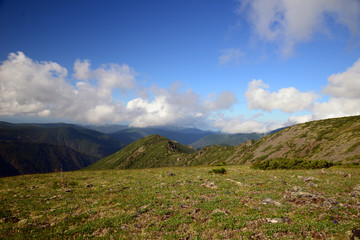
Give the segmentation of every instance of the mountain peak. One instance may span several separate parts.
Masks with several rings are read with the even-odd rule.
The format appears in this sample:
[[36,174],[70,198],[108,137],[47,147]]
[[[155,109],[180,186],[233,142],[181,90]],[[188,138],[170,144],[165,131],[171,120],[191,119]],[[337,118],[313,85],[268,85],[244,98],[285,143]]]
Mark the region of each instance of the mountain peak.
[[96,162],[88,167],[88,169],[119,169],[142,168],[148,168],[170,166],[181,166],[189,154],[197,152],[196,150],[190,146],[186,146],[175,141],[170,140],[157,134],[153,134],[134,142],[117,152]]

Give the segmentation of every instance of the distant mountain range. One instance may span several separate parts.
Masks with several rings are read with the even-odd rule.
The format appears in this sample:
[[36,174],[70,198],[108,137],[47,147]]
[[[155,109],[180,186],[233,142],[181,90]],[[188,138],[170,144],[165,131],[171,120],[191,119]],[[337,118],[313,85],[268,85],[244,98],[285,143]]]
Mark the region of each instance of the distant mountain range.
[[0,157],[0,161],[3,171],[0,171],[0,176],[4,176],[21,174],[51,172],[55,170],[76,170],[84,167],[116,152],[133,142],[153,134],[160,135],[186,145],[194,145],[197,149],[207,145],[237,145],[250,138],[259,139],[260,135],[252,134],[232,135],[219,134],[219,133],[192,128],[167,127],[157,128],[129,128],[123,125],[108,125],[104,126],[80,125],[61,123],[50,123],[46,124],[30,123],[16,124],[5,122],[0,122],[0,144],[1,150]]
[[0,176],[10,176],[22,174],[43,173],[58,171],[65,171],[76,170],[84,167],[96,162],[99,158],[81,153],[63,145],[56,145],[43,143],[15,142],[7,141],[9,142],[0,141]]
[[[64,171],[80,169],[89,166],[88,169],[119,169],[176,166],[186,166],[228,164],[247,164],[275,158],[293,159],[298,158],[314,160],[325,160],[335,162],[341,161],[348,162],[360,161],[360,116],[354,116],[309,122],[274,131],[267,134],[250,133],[246,134],[223,134],[191,128],[177,128],[173,127],[153,128],[129,128],[119,125],[111,125],[100,127],[75,125],[62,123],[50,124],[14,124],[6,122],[0,122],[0,176],[7,176],[21,174],[42,173],[62,170]],[[97,127],[100,131],[92,130]]]
[[[335,162],[360,162],[360,116],[354,116],[352,117],[336,118],[305,123],[282,129],[264,137],[257,141],[250,139],[237,146],[218,146],[214,145],[205,147],[198,151],[163,137],[156,135],[151,135],[132,143],[123,149],[89,166],[88,169],[118,169],[181,166],[211,165],[234,164],[248,164],[274,158],[293,159],[324,160]],[[223,136],[215,136],[216,140],[227,138],[232,139],[232,136],[221,135]],[[211,138],[214,135],[210,135],[199,141],[204,141]],[[246,136],[239,135],[234,137],[242,136],[244,141]],[[258,134],[248,136],[258,137]],[[169,146],[176,146],[172,148]]]
[[121,149],[126,145],[108,135],[75,125],[69,124],[13,124],[4,122],[0,122],[0,156],[1,168],[0,175],[4,176],[22,174],[39,173],[52,172],[56,170],[76,170],[84,167],[96,161]]

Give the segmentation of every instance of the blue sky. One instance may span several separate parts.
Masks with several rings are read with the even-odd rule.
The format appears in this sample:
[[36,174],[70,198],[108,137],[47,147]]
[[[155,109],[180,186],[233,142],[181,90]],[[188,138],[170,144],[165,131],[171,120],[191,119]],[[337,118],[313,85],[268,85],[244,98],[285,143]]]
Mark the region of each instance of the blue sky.
[[355,0],[306,0],[302,1],[262,0],[247,0],[147,1],[143,0],[95,1],[32,1],[2,0],[0,6],[0,120],[19,122],[35,121],[49,122],[60,121],[99,124],[117,123],[140,127],[170,125],[215,129],[225,132],[262,132],[305,121],[360,114],[360,20],[360,2]]

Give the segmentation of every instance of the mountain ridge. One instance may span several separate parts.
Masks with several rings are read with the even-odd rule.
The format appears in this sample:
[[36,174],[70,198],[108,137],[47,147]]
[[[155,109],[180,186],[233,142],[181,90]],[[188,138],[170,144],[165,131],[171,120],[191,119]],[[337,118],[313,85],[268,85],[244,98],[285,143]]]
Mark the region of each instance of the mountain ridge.
[[[269,159],[283,158],[287,159],[326,160],[332,162],[353,162],[360,161],[360,116],[349,117],[320,120],[296,125],[282,129],[255,141],[251,139],[237,146],[206,146],[197,151],[182,154],[181,158],[177,157],[170,157],[164,153],[156,156],[156,160],[159,164],[151,164],[152,158],[145,159],[133,154],[136,151],[146,155],[145,149],[148,149],[147,142],[148,136],[133,143],[127,146],[135,147],[130,153],[125,148],[112,155],[100,160],[100,161],[91,165],[90,169],[98,169],[99,163],[106,162],[113,162],[113,166],[108,166],[104,169],[128,169],[128,165],[119,164],[118,159],[122,159],[121,162],[131,158],[131,168],[163,167],[168,166],[185,166],[208,165],[237,164],[250,164]],[[171,140],[155,135],[161,138],[166,142]]]
[[149,168],[169,166],[181,166],[189,154],[197,152],[191,147],[190,147],[156,134],[153,134],[132,143],[119,151],[96,162],[86,168],[87,170],[114,169],[122,169],[145,168]]

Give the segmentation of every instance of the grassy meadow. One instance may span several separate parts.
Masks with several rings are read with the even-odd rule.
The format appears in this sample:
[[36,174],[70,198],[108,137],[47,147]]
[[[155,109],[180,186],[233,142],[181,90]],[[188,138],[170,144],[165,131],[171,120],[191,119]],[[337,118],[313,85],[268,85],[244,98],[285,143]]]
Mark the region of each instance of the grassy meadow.
[[353,191],[360,182],[360,172],[358,168],[333,168],[316,170],[271,170],[265,171],[251,169],[247,166],[223,166],[226,170],[226,174],[216,174],[215,167],[195,167],[122,170],[81,171],[8,177],[0,179],[0,239],[160,239],[346,239],[350,239],[352,229],[360,229],[360,197]]

